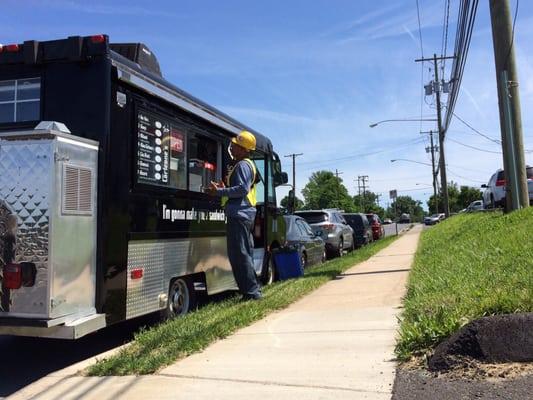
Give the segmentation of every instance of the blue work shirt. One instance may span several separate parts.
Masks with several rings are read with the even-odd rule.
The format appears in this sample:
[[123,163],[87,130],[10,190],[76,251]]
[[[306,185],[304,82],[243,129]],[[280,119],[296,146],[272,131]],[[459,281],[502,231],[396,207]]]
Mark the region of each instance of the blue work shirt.
[[232,217],[240,216],[247,219],[254,220],[256,211],[255,207],[250,205],[246,197],[255,179],[252,168],[247,161],[241,160],[236,164],[230,177],[229,187],[221,189],[217,189],[217,194],[220,196],[228,196],[228,201],[225,207],[226,217]]

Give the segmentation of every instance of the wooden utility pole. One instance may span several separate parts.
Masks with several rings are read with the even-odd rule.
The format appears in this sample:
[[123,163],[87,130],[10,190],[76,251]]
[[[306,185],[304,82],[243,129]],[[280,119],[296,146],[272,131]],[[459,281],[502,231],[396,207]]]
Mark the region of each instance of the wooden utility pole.
[[450,213],[449,204],[449,200],[445,159],[444,144],[444,137],[445,133],[442,127],[441,107],[440,98],[440,85],[438,77],[438,72],[437,57],[435,53],[433,58],[434,62],[435,80],[437,88],[436,92],[437,110],[437,118],[439,138],[439,164],[441,179],[441,188],[443,196],[443,204],[445,216],[449,217]]
[[455,58],[455,56],[438,57],[434,54],[433,58],[424,58],[415,60],[415,62],[433,61],[434,65],[435,77],[433,88],[436,94],[437,110],[437,117],[439,140],[439,166],[441,181],[441,186],[443,201],[443,206],[446,217],[450,215],[448,190],[446,168],[444,146],[445,131],[442,126],[441,106],[440,97],[440,92],[441,90],[438,75],[438,68],[437,61],[451,58]]
[[435,168],[435,155],[436,147],[434,146],[433,137],[433,133],[435,133],[431,130],[428,132],[420,132],[423,133],[428,133],[430,136],[430,147],[429,149],[431,153],[432,173],[432,179],[433,191],[435,206],[435,213],[438,213],[438,208],[437,185],[437,174]]
[[489,0],[491,18],[496,75],[498,86],[498,98],[500,117],[500,124],[502,143],[503,160],[506,182],[506,210],[508,211],[529,206],[529,201],[522,133],[521,112],[518,88],[518,77],[516,68],[513,41],[513,28],[508,0]]
[[296,196],[295,177],[295,159],[298,155],[299,156],[303,155],[303,153],[298,153],[296,154],[292,153],[294,154],[285,155],[285,157],[292,157],[292,188],[294,192],[295,197]]

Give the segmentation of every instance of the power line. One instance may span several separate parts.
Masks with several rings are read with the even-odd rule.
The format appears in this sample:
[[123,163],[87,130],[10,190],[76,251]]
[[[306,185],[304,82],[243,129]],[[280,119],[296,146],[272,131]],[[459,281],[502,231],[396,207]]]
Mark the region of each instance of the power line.
[[482,133],[476,129],[464,120],[458,116],[455,112],[452,111],[453,116],[454,116],[461,122],[473,131],[479,135],[487,139],[492,142],[497,143],[495,144],[501,145],[501,140],[498,140],[490,137]]
[[448,138],[448,140],[456,143],[465,147],[473,149],[479,151],[489,153],[498,154],[502,154],[502,152],[500,151],[495,151],[487,150],[475,147],[475,146],[468,145],[466,144],[450,138]]

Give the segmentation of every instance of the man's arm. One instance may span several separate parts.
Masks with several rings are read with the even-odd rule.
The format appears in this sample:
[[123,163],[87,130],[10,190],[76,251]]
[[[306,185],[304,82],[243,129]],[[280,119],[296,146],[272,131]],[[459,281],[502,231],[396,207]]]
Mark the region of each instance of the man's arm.
[[246,196],[250,190],[254,178],[252,169],[248,162],[244,161],[240,161],[236,165],[231,178],[235,185],[230,187],[222,188],[217,188],[217,196],[226,196],[230,198],[241,198]]

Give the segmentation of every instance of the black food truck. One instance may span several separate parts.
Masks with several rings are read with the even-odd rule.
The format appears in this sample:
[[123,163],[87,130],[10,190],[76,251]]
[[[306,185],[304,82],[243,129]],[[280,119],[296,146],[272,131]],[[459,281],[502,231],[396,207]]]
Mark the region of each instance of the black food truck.
[[203,190],[209,182],[223,178],[232,159],[226,150],[231,138],[244,129],[251,131],[257,138],[257,149],[251,154],[262,180],[257,183],[258,210],[253,232],[255,242],[254,267],[263,284],[268,284],[275,278],[272,250],[286,242],[284,221],[276,206],[275,187],[288,181],[269,139],[174,86],[162,77],[157,59],[144,44],[111,44],[106,34],[41,42],[33,40],[0,47],[0,334],[75,339],[111,324],[159,311],[167,318],[184,314],[194,307],[199,290],[210,294],[237,289],[226,252],[225,215],[218,199],[210,198]]

